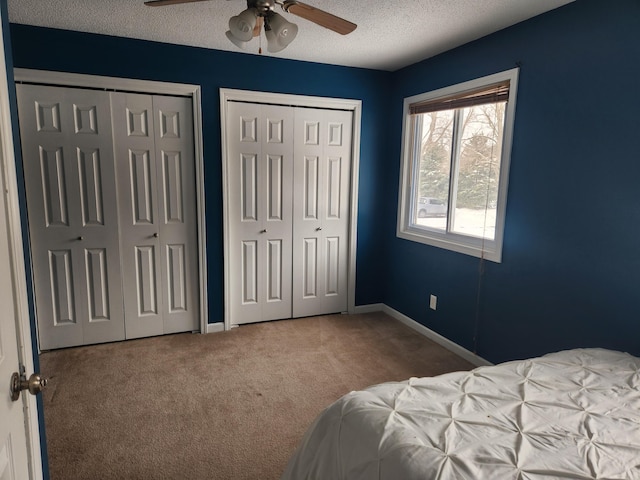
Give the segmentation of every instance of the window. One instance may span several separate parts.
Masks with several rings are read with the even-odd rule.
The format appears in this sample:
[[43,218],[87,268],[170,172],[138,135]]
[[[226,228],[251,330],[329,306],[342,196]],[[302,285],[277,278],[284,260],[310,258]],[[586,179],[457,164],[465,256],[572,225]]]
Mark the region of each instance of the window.
[[405,99],[400,195],[397,233],[399,237],[500,262],[506,204],[508,176],[518,71],[515,69]]

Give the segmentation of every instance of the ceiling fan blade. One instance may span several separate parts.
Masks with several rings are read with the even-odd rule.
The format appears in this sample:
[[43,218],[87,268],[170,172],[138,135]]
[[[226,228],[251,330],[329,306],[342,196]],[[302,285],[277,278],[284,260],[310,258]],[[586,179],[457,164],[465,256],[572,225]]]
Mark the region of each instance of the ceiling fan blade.
[[287,12],[298,16],[343,35],[349,34],[356,29],[357,25],[351,22],[324,11],[296,0],[285,0],[281,7]]
[[209,0],[149,0],[144,2],[146,6],[162,6],[178,4],[197,2],[207,1]]

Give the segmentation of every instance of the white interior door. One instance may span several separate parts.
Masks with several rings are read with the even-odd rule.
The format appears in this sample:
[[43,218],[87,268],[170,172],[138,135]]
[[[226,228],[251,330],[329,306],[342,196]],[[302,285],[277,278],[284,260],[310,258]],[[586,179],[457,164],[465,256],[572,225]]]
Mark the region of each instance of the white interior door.
[[[0,318],[0,480],[42,479],[42,475],[37,418],[37,408],[34,396],[21,394],[17,401],[11,401],[9,386],[12,374],[20,371],[22,366],[27,375],[32,372],[33,366],[26,292],[26,283],[23,259],[22,235],[19,217],[17,185],[14,162],[11,121],[4,51],[4,47],[0,45],[0,71],[4,72],[0,81],[0,270],[0,303],[2,310]],[[2,33],[2,21],[0,17],[0,37]]]
[[229,272],[230,316],[232,324],[239,324],[291,317],[292,273],[292,245],[291,241],[292,223],[293,121],[293,109],[288,107],[230,102],[229,109],[227,170],[229,179],[227,197],[230,227],[228,233],[229,263],[231,267]]
[[348,111],[296,108],[295,113],[293,258],[293,317],[299,317],[347,311],[348,234],[349,229],[351,153],[352,149],[352,113]]
[[126,328],[126,339],[186,331],[198,330],[198,305],[197,226],[195,196],[195,169],[193,123],[190,98],[137,94],[111,93],[111,99],[120,206],[120,230]]
[[29,224],[40,346],[43,350],[124,339],[124,320],[122,303],[115,178],[109,98],[107,93],[79,89],[23,85],[17,85],[23,158],[29,214]]
[[[10,399],[9,383],[12,373],[19,370],[20,361],[17,340],[16,323],[17,309],[15,303],[17,297],[14,289],[10,251],[8,243],[8,231],[7,212],[4,193],[0,198],[0,269],[3,273],[0,277],[0,300],[2,307],[2,315],[0,321],[0,376],[2,388],[2,394],[0,400],[0,451],[0,479],[6,480],[30,479],[28,465],[28,452],[23,400],[14,402]],[[4,184],[1,191],[5,192]]]

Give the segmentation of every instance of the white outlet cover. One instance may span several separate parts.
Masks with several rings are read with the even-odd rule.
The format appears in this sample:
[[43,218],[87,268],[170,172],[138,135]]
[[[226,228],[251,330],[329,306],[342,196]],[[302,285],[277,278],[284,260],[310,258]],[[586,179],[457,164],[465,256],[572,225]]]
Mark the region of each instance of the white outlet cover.
[[430,295],[430,304],[429,302],[430,309],[435,310],[436,310],[437,306],[437,296],[433,295]]

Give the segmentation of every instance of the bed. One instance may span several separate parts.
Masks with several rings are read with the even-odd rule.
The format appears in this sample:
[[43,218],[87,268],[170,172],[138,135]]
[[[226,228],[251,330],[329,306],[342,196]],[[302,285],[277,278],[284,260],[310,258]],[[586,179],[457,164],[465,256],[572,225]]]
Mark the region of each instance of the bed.
[[282,480],[355,480],[472,479],[477,480],[528,479],[640,479],[640,358],[624,353],[601,349],[577,349],[550,354],[529,360],[511,362],[428,378],[413,378],[405,382],[387,383],[349,393],[327,408],[312,424],[282,476]]

